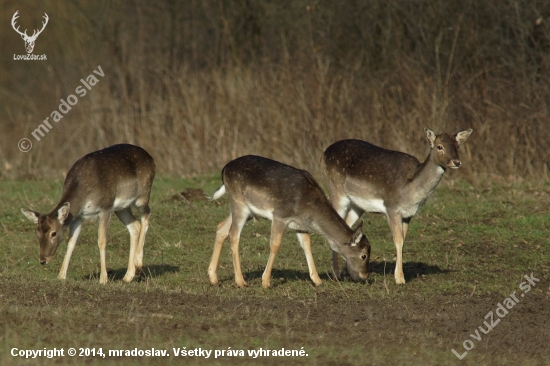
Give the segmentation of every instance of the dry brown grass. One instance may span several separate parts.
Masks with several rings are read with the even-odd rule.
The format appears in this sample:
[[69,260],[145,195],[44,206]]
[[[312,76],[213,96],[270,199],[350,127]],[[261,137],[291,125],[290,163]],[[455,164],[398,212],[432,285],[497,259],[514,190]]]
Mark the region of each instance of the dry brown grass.
[[[115,143],[128,142],[141,145],[154,155],[161,173],[186,176],[215,173],[231,158],[250,153],[263,155],[317,172],[320,155],[329,144],[341,138],[358,138],[412,154],[421,159],[428,153],[423,134],[424,126],[453,133],[470,127],[475,131],[462,154],[466,164],[458,173],[474,184],[483,184],[489,176],[547,181],[550,158],[549,78],[550,70],[550,5],[545,1],[531,1],[521,5],[512,1],[428,2],[402,1],[356,1],[338,5],[329,1],[253,2],[237,1],[230,7],[223,1],[178,2],[169,0],[155,3],[135,2],[44,2],[40,10],[30,1],[15,5],[7,1],[0,4],[6,19],[19,9],[23,28],[37,27],[44,10],[50,15],[50,23],[37,41],[34,54],[47,53],[48,62],[0,60],[5,73],[0,73],[0,177],[59,175],[83,154]],[[99,64],[106,76],[39,142],[29,135],[34,130]],[[0,29],[0,39],[8,54],[24,54],[23,41],[7,26]],[[34,142],[31,152],[21,153],[16,142],[25,136]]]

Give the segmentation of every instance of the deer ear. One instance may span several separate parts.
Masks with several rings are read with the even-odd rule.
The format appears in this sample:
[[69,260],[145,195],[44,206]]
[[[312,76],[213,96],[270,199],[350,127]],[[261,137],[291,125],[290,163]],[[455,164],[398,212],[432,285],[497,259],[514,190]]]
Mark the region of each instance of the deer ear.
[[354,232],[351,243],[351,246],[357,246],[361,240],[363,236],[362,230],[363,220],[359,220],[356,224],[354,224],[352,229]]
[[473,131],[471,128],[470,129],[463,131],[459,132],[455,135],[456,141],[457,139],[458,144],[462,144],[466,141]]
[[436,134],[432,130],[427,127],[424,130],[426,134],[427,139],[429,142],[432,149],[434,147],[434,143],[436,138]]
[[22,209],[21,208],[22,213],[26,216],[28,220],[37,225],[40,215],[38,212]]
[[60,223],[63,224],[69,214],[70,204],[69,202],[65,202],[58,210],[58,215],[57,217]]
[[352,241],[351,246],[357,246],[360,242],[362,240],[363,236],[362,232],[359,229],[354,235],[354,237]]

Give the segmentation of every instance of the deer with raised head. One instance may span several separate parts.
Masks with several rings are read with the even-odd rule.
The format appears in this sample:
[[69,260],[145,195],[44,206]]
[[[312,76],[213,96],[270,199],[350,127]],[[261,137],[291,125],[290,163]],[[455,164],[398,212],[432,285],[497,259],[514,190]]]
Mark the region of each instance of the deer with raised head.
[[[58,277],[65,280],[70,259],[80,233],[83,220],[99,218],[98,242],[101,263],[100,284],[106,284],[108,279],[105,261],[107,230],[111,214],[114,212],[127,228],[130,234],[130,248],[128,268],[123,280],[129,282],[141,271],[145,238],[149,223],[150,216],[149,199],[156,168],[153,158],[143,149],[137,146],[126,144],[119,144],[88,154],[77,161],[68,172],[64,183],[62,195],[56,207],[49,213],[44,215],[34,211],[22,209],[23,214],[32,222],[37,225],[37,234],[40,246],[40,264],[47,264],[55,253],[62,238],[64,230],[69,227],[68,247]],[[140,223],[132,213],[132,206],[136,207],[141,216]]]
[[262,285],[265,289],[270,286],[271,273],[275,257],[279,249],[283,234],[287,227],[297,231],[298,240],[305,253],[311,279],[316,286],[322,283],[315,266],[311,250],[310,231],[317,232],[326,238],[332,250],[345,258],[350,276],[355,280],[366,280],[368,275],[368,264],[370,253],[370,244],[366,236],[362,235],[361,226],[362,222],[352,230],[334,209],[322,189],[308,172],[263,157],[248,155],[236,159],[228,163],[222,170],[223,185],[214,193],[211,199],[216,200],[227,192],[229,196],[231,211],[230,216],[218,225],[213,253],[208,269],[208,273],[211,284],[218,284],[217,268],[224,240],[229,236],[234,270],[235,281],[240,288],[247,285],[242,275],[239,254],[239,241],[241,231],[248,220],[254,216],[272,220],[270,243],[270,253],[267,265],[262,276]]
[[[397,284],[404,284],[405,280],[403,271],[402,250],[409,223],[413,217],[435,189],[447,168],[458,169],[461,165],[458,150],[474,130],[461,131],[452,136],[445,133],[437,135],[429,128],[425,128],[426,137],[432,149],[422,164],[417,158],[405,153],[385,149],[360,140],[342,140],[334,143],[325,150],[323,159],[329,197],[336,210],[348,225],[352,225],[366,212],[382,213],[386,215],[391,231],[396,249],[396,260],[395,279]],[[338,274],[338,256],[333,252],[333,272]]]
[[19,31],[19,26],[16,27],[16,21],[18,17],[19,19],[18,11],[16,11],[13,16],[11,22],[12,28],[21,36],[25,43],[25,47],[28,54],[32,53],[34,48],[37,37],[39,36],[46,26],[49,20],[49,16],[45,13],[46,14],[42,17],[46,20],[42,24],[42,28],[39,30],[34,30],[32,35],[30,36],[27,35],[27,29],[23,32]]

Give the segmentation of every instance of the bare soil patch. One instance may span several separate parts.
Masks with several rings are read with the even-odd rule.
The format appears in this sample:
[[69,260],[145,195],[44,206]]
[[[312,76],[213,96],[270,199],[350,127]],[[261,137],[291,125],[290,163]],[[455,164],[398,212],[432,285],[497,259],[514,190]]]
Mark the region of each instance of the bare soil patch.
[[[315,299],[281,298],[264,298],[240,296],[228,297],[216,294],[217,288],[208,288],[204,295],[173,293],[158,290],[130,293],[109,287],[88,286],[88,284],[43,282],[33,283],[12,282],[4,279],[0,283],[1,315],[0,326],[12,335],[24,332],[21,327],[33,322],[40,333],[41,347],[60,347],[57,335],[74,332],[91,334],[93,346],[110,349],[109,339],[118,338],[117,348],[127,343],[133,350],[136,338],[150,347],[162,345],[171,352],[172,347],[181,347],[180,340],[186,339],[205,348],[258,349],[261,345],[261,340],[272,339],[281,347],[292,349],[303,347],[308,353],[308,358],[296,359],[292,363],[315,364],[330,364],[321,353],[316,356],[316,348],[330,344],[334,350],[345,350],[351,346],[363,345],[366,352],[407,347],[411,349],[410,362],[414,364],[417,354],[431,351],[444,357],[442,363],[459,361],[451,352],[452,347],[461,355],[464,351],[462,344],[466,339],[473,340],[474,347],[463,361],[495,356],[513,360],[548,360],[550,332],[549,327],[550,311],[547,280],[525,295],[487,335],[480,332],[481,342],[470,337],[483,322],[485,316],[507,297],[499,294],[481,295],[441,295],[428,298],[407,298],[396,296],[384,299],[365,298],[361,301],[319,292]],[[356,364],[351,355],[344,355],[340,364]],[[281,360],[266,357],[261,363],[274,364]],[[231,334],[235,344],[230,344],[224,335]],[[245,357],[238,363],[259,361]]]

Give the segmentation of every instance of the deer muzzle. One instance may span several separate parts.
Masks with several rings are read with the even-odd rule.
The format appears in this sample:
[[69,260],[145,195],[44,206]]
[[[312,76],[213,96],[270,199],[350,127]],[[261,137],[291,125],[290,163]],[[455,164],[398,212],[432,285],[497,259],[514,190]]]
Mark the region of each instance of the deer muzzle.
[[461,165],[461,161],[458,159],[452,159],[449,164],[448,167],[452,169],[458,169]]

